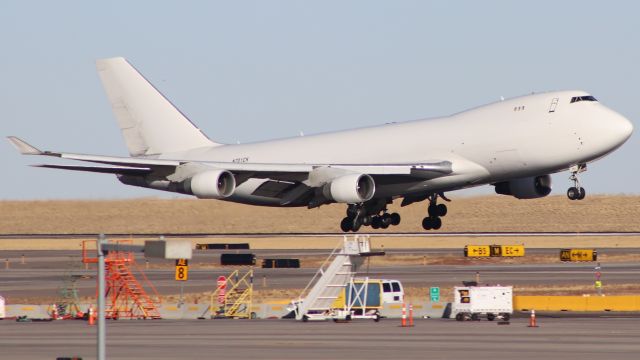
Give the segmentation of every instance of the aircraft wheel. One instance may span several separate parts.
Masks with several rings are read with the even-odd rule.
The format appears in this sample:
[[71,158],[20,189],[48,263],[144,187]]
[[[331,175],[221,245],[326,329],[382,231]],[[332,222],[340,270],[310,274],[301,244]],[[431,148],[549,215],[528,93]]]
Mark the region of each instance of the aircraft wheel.
[[424,217],[422,221],[422,227],[426,230],[431,230],[433,227],[431,222],[431,218],[429,217]]
[[437,205],[436,204],[432,204],[428,206],[428,213],[430,217],[435,217],[439,215],[439,210]]
[[582,187],[580,187],[579,190],[579,194],[577,199],[579,200],[583,200],[586,196],[586,192],[584,188]]
[[392,219],[390,214],[386,213],[382,215],[381,219],[383,224],[387,226],[387,227],[392,224]]
[[441,228],[442,226],[442,220],[438,217],[434,217],[432,220],[432,226],[434,230],[437,230]]
[[580,191],[575,187],[570,187],[567,191],[567,197],[571,200],[576,200],[578,199],[580,195]]
[[446,205],[444,204],[438,204],[437,207],[438,216],[443,217],[447,214],[448,210]]
[[341,221],[340,226],[340,227],[343,232],[347,232],[351,231],[353,222],[352,218],[346,217]]
[[350,206],[348,206],[346,210],[346,216],[349,217],[355,217],[357,214],[357,208]]
[[363,217],[362,221],[362,225],[365,226],[370,226],[372,222],[372,216],[368,216],[370,215]]
[[373,229],[379,229],[381,226],[381,220],[379,216],[375,216],[372,218],[371,225]]
[[362,221],[358,218],[354,218],[352,221],[351,230],[354,232],[360,231],[359,230],[362,225]]
[[397,213],[393,213],[389,216],[391,216],[391,224],[395,226],[399,225],[401,220],[401,218],[399,214]]

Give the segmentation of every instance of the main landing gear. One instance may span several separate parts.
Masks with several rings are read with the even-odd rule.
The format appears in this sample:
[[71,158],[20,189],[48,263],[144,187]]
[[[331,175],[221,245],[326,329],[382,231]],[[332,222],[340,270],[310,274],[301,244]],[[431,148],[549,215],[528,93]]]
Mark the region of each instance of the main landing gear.
[[386,208],[387,202],[385,201],[369,204],[350,204],[347,209],[347,216],[341,221],[340,225],[342,232],[347,232],[351,231],[356,232],[363,226],[370,226],[374,229],[385,229],[391,226],[395,226],[399,224],[401,220],[399,213],[388,213]]
[[571,174],[572,175],[568,178],[573,182],[573,186],[567,190],[567,197],[571,200],[582,200],[586,197],[586,192],[584,188],[580,184],[579,177],[578,179],[578,174],[583,172],[587,170],[586,164],[580,164],[574,166],[570,168]]
[[444,204],[437,204],[437,199],[440,195],[445,201],[450,201],[441,194],[434,194],[429,196],[428,216],[422,220],[422,225],[425,230],[437,230],[441,228],[442,224],[441,217],[444,217],[447,213],[447,206]]

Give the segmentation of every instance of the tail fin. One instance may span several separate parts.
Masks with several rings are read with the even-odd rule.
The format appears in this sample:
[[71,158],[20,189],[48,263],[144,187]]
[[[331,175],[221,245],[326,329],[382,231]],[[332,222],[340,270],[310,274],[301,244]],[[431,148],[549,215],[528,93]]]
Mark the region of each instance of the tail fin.
[[129,151],[132,156],[141,156],[182,151],[199,147],[220,145],[213,142],[168,100],[132,66],[123,58],[113,58],[97,60],[97,69]]

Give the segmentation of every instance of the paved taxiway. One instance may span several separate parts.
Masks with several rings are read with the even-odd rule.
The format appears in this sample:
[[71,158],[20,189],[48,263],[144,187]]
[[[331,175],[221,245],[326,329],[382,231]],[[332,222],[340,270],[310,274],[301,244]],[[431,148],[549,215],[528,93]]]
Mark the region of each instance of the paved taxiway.
[[[442,319],[416,320],[414,328],[401,328],[398,321],[386,319],[378,323],[364,320],[337,324],[332,322],[302,323],[291,320],[231,320],[151,321],[122,320],[107,322],[107,358],[112,359],[203,359],[223,358],[244,359],[424,359],[517,359],[521,360],[538,359],[637,359],[640,348],[640,333],[639,318],[539,318],[539,328],[527,328],[527,318],[512,319],[511,325],[498,325],[494,322],[459,322]],[[95,359],[95,327],[90,327],[81,321],[60,321],[45,323],[21,323],[0,320],[0,346],[2,358],[19,360],[40,359],[52,359],[58,356],[80,356],[84,359]]]
[[[592,284],[594,277],[594,263],[509,264],[498,264],[486,259],[486,264],[478,263],[451,265],[407,265],[397,264],[381,266],[362,267],[360,274],[375,277],[391,278],[400,280],[408,287],[422,287],[435,286],[448,287],[459,284],[463,281],[474,280],[478,271],[482,283],[518,285],[533,285]],[[2,251],[0,258],[9,258],[11,262],[9,271],[0,267],[0,293],[10,301],[14,298],[55,297],[57,289],[62,285],[64,276],[72,269],[72,273],[86,277],[77,281],[80,296],[93,296],[95,292],[95,264],[92,264],[92,270],[86,271],[80,261],[79,251]],[[312,277],[317,268],[285,269],[263,269],[256,267],[254,281],[259,290],[265,284],[271,289],[303,288]],[[640,263],[634,262],[602,263],[602,279],[605,285],[616,284],[638,283],[640,279]],[[181,284],[174,280],[174,270],[170,261],[152,260],[152,268],[145,273],[161,294],[178,294]],[[217,268],[199,269],[192,266],[189,273],[189,280],[183,284],[185,293],[198,293],[212,290],[218,275],[228,275],[232,268]],[[285,251],[258,250],[253,252],[260,258],[284,256],[309,256],[326,254],[326,250]],[[445,255],[460,254],[458,250],[444,249],[404,250],[388,250],[389,254],[408,255]],[[220,251],[196,251],[191,263],[218,264]],[[600,253],[616,254],[639,254],[640,249],[616,249],[599,249]],[[557,249],[533,249],[527,254],[558,254]],[[26,264],[19,264],[22,253],[26,258]],[[158,265],[163,265],[161,269],[153,267]],[[142,257],[138,262],[144,264]]]

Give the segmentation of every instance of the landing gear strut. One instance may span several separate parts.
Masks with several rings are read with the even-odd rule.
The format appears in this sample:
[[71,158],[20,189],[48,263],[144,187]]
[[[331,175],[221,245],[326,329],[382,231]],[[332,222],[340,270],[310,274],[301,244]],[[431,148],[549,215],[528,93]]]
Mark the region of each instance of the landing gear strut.
[[581,164],[570,167],[571,175],[568,179],[573,182],[573,186],[567,190],[567,197],[571,200],[582,200],[586,197],[586,192],[584,188],[580,184],[579,177],[578,179],[578,174],[583,172],[587,170],[586,164]]
[[428,212],[428,216],[423,219],[422,225],[425,230],[437,230],[441,228],[442,224],[441,216],[442,218],[447,214],[448,210],[446,204],[437,204],[438,197],[440,197],[447,201],[450,201],[442,194],[433,194],[428,197],[429,201]]
[[370,226],[374,229],[385,229],[391,226],[395,226],[399,224],[401,220],[399,213],[389,213],[386,206],[388,202],[386,200],[372,203],[350,204],[347,209],[347,216],[343,218],[340,224],[341,229],[343,232],[347,232],[351,231],[356,232],[363,226]]

